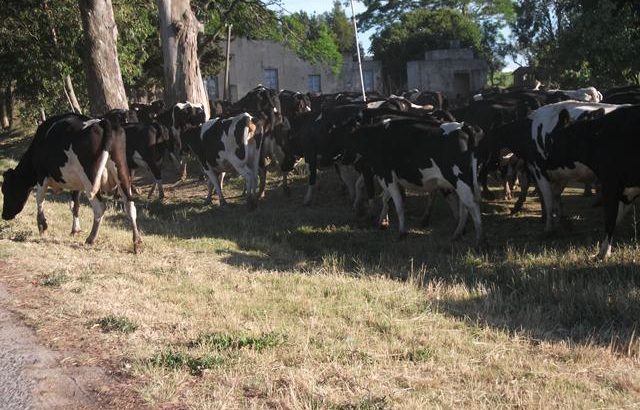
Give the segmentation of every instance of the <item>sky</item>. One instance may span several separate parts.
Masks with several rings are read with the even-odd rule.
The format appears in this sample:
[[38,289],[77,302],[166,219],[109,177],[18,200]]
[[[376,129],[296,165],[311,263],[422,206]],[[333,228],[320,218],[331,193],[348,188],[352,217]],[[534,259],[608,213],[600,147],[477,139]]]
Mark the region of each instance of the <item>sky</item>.
[[[282,0],[282,6],[284,9],[285,13],[291,13],[302,10],[311,14],[315,13],[320,14],[331,10],[333,6],[333,0]],[[375,28],[364,33],[360,32],[359,35],[359,39],[364,49],[366,54],[369,54],[369,50],[371,43],[370,37],[375,33]],[[507,61],[506,60],[507,65],[503,71],[511,72],[518,67],[508,56]],[[361,1],[354,0],[354,6],[356,14],[364,11],[365,7]],[[351,11],[349,7],[346,11],[347,17],[351,18]],[[508,29],[504,33],[507,37],[509,33]]]

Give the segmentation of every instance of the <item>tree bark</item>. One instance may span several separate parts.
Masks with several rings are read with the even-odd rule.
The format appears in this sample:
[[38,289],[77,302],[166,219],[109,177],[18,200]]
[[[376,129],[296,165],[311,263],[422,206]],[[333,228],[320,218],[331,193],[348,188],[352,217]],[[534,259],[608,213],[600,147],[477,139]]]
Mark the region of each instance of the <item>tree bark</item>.
[[87,52],[85,61],[91,114],[100,115],[113,109],[128,109],[128,105],[117,54],[117,28],[115,22],[111,0],[79,0],[85,41],[85,48]]
[[6,94],[5,99],[7,107],[7,112],[9,123],[9,127],[10,129],[14,127],[15,113],[15,90],[17,82],[16,80],[12,80],[9,84],[6,89]]
[[164,65],[164,75],[165,79],[164,98],[165,106],[171,106],[178,102],[190,102],[202,104],[204,108],[207,120],[210,115],[210,111],[207,94],[204,86],[198,58],[197,45],[197,37],[201,29],[201,25],[196,18],[190,7],[190,0],[157,0],[159,12],[160,28]]

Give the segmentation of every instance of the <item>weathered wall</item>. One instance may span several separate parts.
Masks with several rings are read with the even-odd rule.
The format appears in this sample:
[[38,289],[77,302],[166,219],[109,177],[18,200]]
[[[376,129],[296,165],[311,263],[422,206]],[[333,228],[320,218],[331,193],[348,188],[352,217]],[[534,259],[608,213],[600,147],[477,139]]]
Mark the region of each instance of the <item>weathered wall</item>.
[[[230,78],[231,100],[235,101],[260,84],[264,84],[264,69],[278,69],[278,89],[284,89],[305,92],[309,91],[308,82],[308,75],[320,75],[321,81],[321,92],[326,93],[333,93],[343,91],[360,91],[359,75],[357,62],[352,61],[351,56],[344,56],[344,61],[342,69],[339,75],[335,76],[329,67],[318,64],[312,64],[299,58],[294,52],[281,44],[273,41],[259,40],[251,40],[244,38],[235,38],[231,44]],[[374,89],[381,91],[382,83],[382,71],[379,61],[363,61],[363,69],[373,71],[374,83]],[[224,78],[224,72],[220,72],[216,77],[219,88],[218,95],[209,95],[213,100],[222,98]]]

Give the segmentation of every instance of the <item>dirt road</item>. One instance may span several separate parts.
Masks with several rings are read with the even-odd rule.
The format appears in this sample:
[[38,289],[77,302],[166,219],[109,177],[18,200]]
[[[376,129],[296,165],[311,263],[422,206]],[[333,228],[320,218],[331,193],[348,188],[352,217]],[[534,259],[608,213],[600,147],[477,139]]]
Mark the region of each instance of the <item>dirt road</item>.
[[65,367],[60,364],[61,355],[42,345],[33,330],[21,323],[18,317],[5,308],[9,296],[5,289],[0,286],[0,410],[49,409],[83,409],[104,408],[93,389],[103,383],[105,376],[101,369],[89,367]]

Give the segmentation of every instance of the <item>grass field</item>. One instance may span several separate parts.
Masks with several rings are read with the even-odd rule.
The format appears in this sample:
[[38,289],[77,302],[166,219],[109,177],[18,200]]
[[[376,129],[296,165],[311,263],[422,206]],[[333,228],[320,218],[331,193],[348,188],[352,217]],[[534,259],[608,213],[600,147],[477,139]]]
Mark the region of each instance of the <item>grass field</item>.
[[[301,176],[294,178],[291,198],[285,196],[272,178],[265,199],[250,213],[240,196],[241,180],[231,178],[225,188],[231,204],[225,208],[203,205],[207,187],[196,179],[168,192],[164,205],[141,196],[137,206],[145,246],[142,254],[133,255],[129,226],[123,213],[111,205],[95,246],[83,245],[93,215],[86,203],[81,209],[82,237],[70,237],[71,219],[66,195],[50,195],[46,207],[50,230],[42,237],[37,232],[34,198],[14,221],[0,221],[0,279],[13,296],[13,306],[52,347],[76,352],[69,363],[100,364],[126,380],[151,408],[423,409],[428,408],[640,408],[640,346],[636,331],[640,316],[640,255],[632,215],[618,231],[613,257],[604,263],[590,260],[602,235],[601,208],[592,208],[592,199],[582,198],[578,189],[570,189],[564,199],[571,221],[554,237],[544,237],[537,199],[530,200],[521,216],[510,217],[508,201],[483,202],[483,221],[489,244],[481,249],[473,249],[472,227],[460,243],[450,243],[454,220],[443,201],[438,201],[431,228],[417,227],[424,201],[411,195],[408,199],[409,236],[399,242],[393,213],[391,229],[379,232],[356,218],[332,173],[320,175],[320,188],[313,207],[301,207],[305,187]],[[22,132],[0,135],[0,171],[14,165],[29,141]]]

